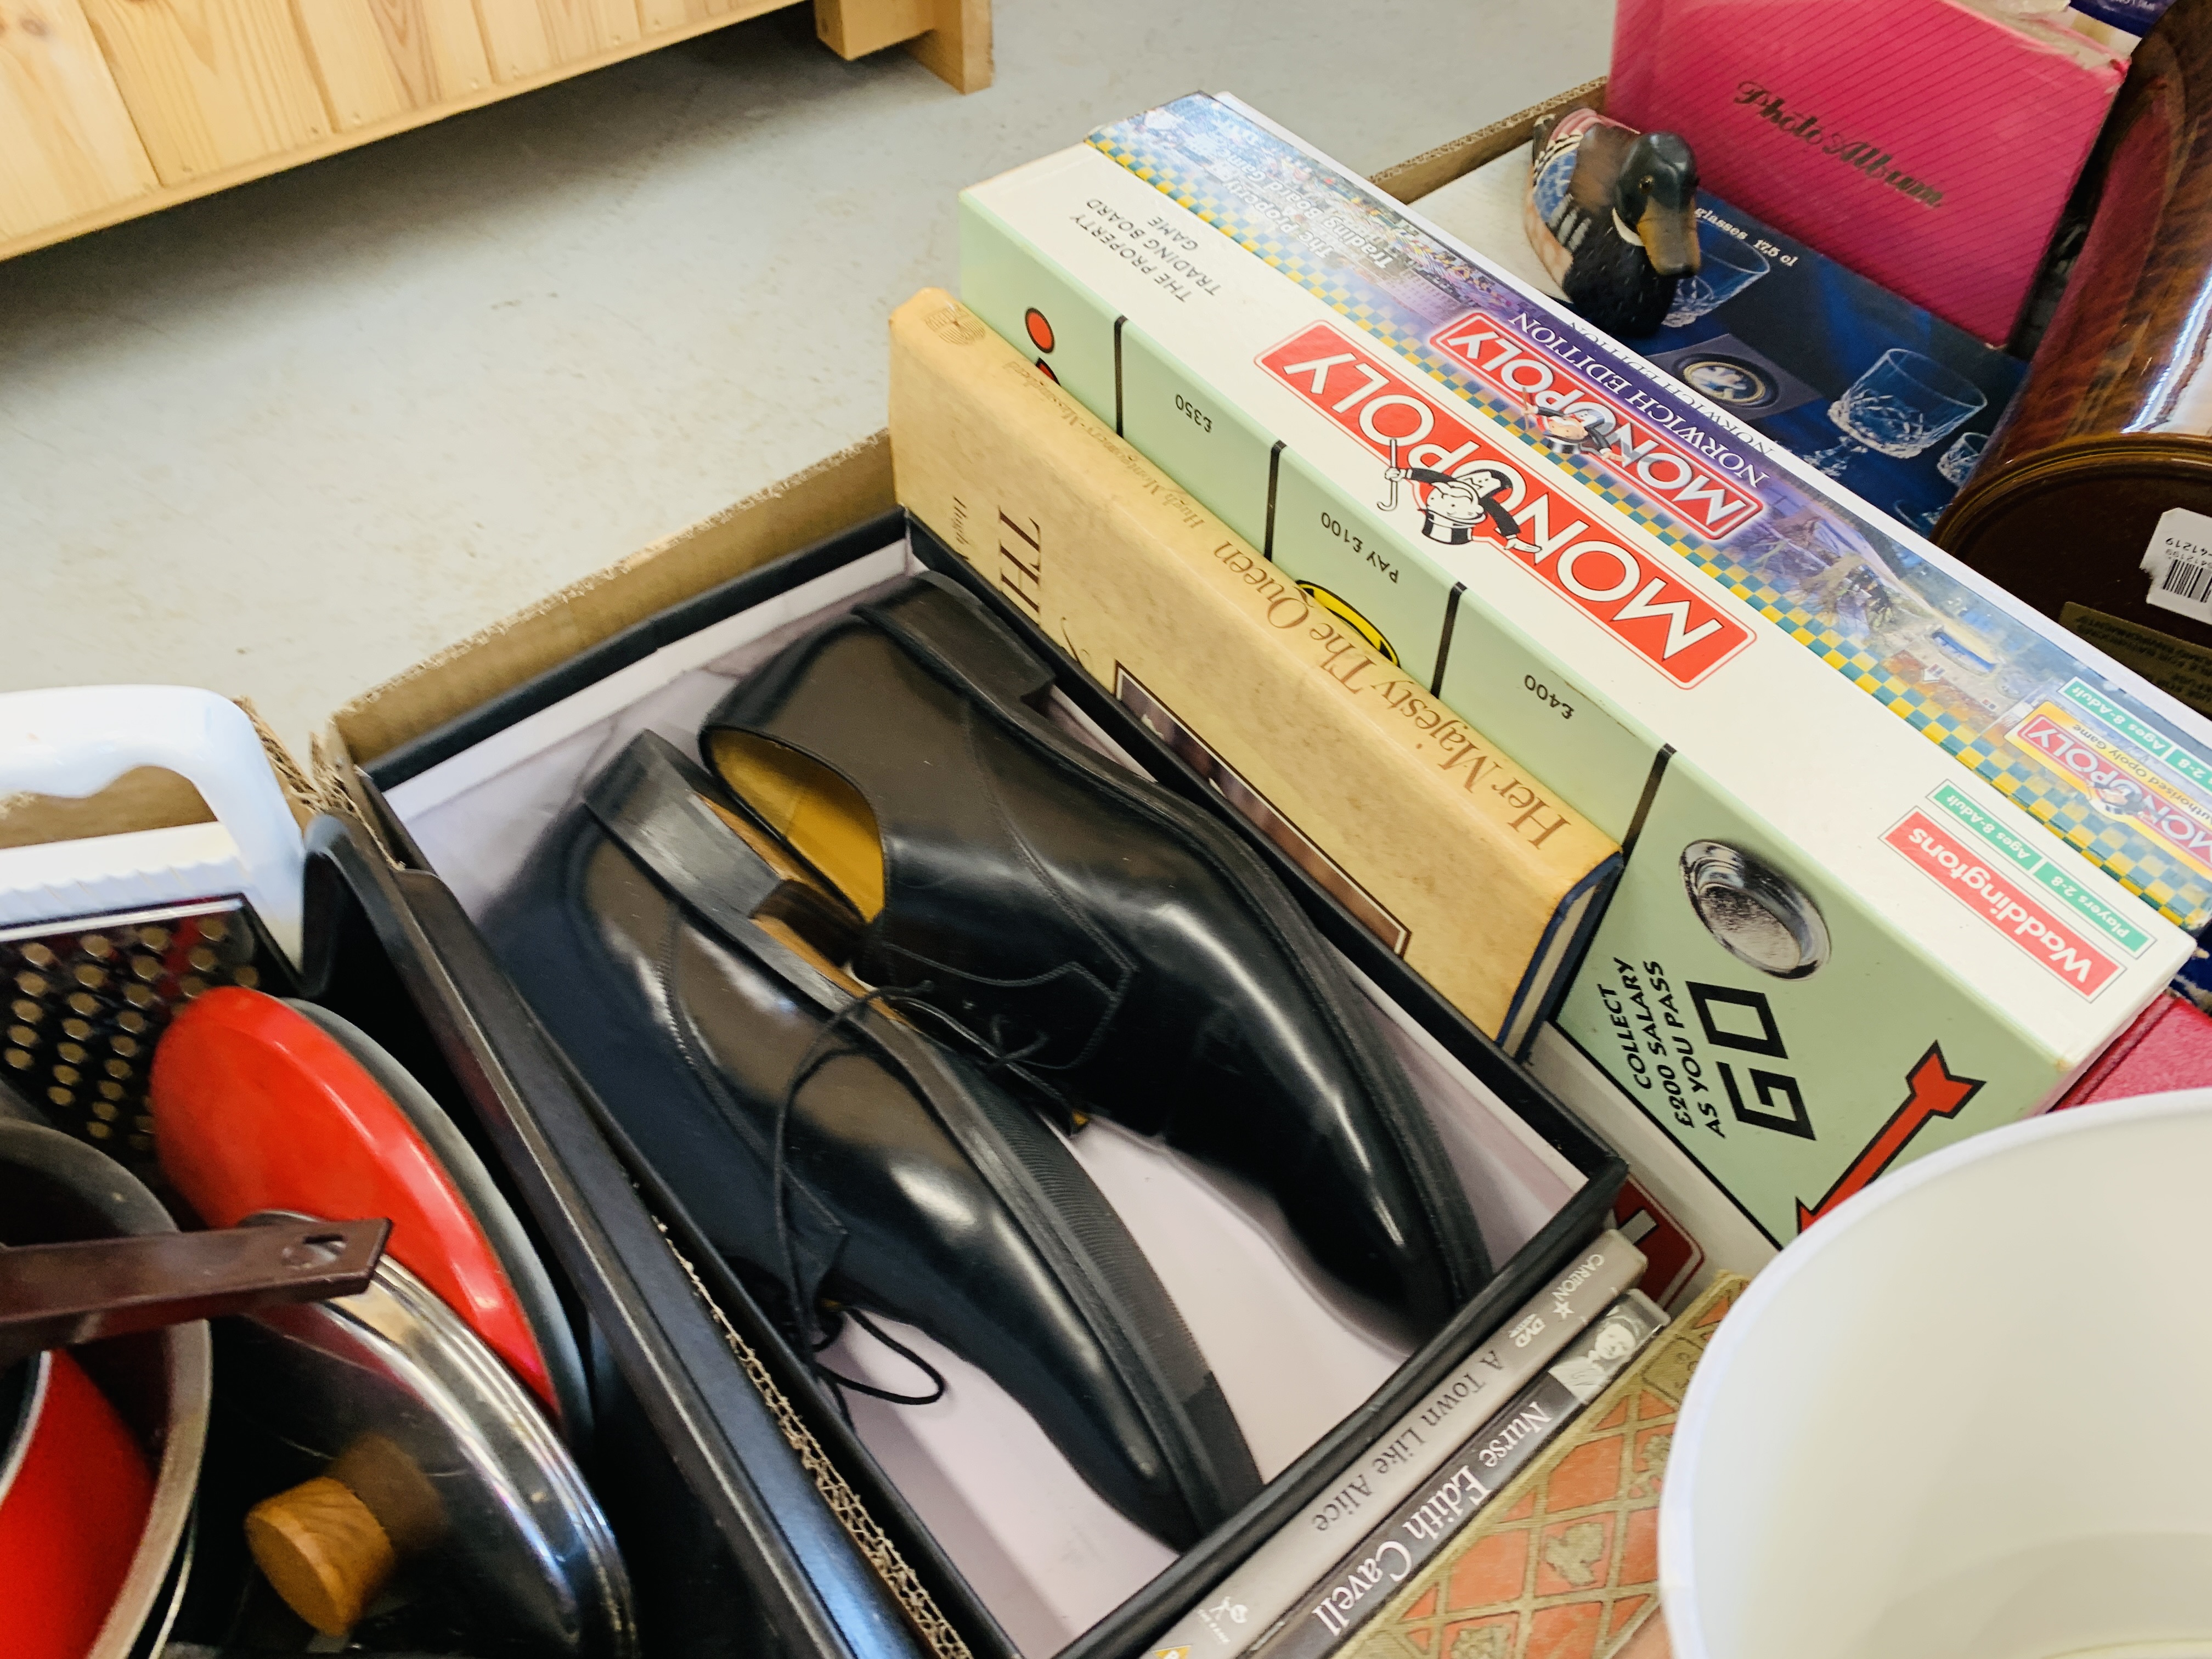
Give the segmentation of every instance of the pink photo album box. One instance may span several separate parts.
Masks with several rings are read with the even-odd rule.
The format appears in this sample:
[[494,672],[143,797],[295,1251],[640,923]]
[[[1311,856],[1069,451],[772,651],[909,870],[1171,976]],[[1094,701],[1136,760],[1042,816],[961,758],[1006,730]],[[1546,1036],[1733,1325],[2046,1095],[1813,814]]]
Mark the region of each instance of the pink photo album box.
[[1955,0],[1619,0],[1606,112],[1635,128],[1680,132],[1696,151],[1703,186],[1984,341],[2003,343],[2021,312],[2054,228],[2125,72],[2123,62],[2050,20],[1995,14]]

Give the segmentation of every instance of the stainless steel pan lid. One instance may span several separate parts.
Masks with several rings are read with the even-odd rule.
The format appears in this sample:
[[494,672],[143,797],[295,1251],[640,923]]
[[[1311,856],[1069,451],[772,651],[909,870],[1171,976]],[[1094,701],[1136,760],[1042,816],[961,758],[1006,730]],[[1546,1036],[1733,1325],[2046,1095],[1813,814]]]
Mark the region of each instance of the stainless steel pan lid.
[[272,1307],[223,1324],[227,1380],[237,1376],[239,1396],[228,1400],[268,1431],[327,1461],[374,1437],[396,1449],[436,1496],[435,1539],[426,1548],[447,1583],[466,1586],[473,1610],[492,1630],[527,1638],[544,1651],[590,1659],[631,1659],[638,1646],[629,1582],[608,1525],[567,1449],[535,1401],[476,1334],[406,1269],[387,1258],[363,1294],[318,1304]]

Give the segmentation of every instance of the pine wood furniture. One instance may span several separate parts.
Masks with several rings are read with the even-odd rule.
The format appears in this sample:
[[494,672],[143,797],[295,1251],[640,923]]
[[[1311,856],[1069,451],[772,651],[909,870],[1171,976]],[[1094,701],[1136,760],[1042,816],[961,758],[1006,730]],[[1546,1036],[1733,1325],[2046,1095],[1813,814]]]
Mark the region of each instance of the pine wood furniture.
[[[805,0],[0,0],[0,258],[5,258]],[[962,94],[986,88],[992,79],[990,0],[811,0],[819,38],[848,60],[901,43]]]

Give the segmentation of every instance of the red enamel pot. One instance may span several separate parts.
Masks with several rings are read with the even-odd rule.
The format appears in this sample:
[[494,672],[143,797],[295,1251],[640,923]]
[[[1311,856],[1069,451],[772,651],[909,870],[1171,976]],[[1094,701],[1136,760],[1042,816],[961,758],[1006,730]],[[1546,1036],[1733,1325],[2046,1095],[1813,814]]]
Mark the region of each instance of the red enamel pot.
[[[169,1613],[179,1583],[171,1570],[187,1528],[207,1429],[213,1358],[207,1324],[200,1321],[39,1355],[0,1375],[0,1652],[11,1659],[123,1659]],[[42,1127],[0,1119],[0,1245],[34,1244],[175,1231],[153,1194],[111,1159],[68,1136]]]
[[92,1651],[118,1596],[152,1506],[155,1485],[148,1455],[116,1407],[64,1349],[21,1361],[0,1384],[0,1417],[9,1421],[7,1463],[0,1468],[0,1577],[9,1588],[0,1597],[0,1649],[21,1659],[80,1659]]

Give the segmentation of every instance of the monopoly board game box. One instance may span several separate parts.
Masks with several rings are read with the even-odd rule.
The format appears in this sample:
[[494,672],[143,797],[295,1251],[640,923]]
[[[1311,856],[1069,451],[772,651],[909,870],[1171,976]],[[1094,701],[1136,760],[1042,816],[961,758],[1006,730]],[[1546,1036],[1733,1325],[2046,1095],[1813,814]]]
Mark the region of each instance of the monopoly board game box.
[[1357,623],[1371,648],[1493,737],[1631,854],[1620,884],[1557,1018],[1563,1030],[1778,1242],[1895,1163],[2044,1106],[2170,980],[2212,902],[2212,732],[2168,699],[1966,573],[1634,356],[1443,239],[1394,202],[1230,100],[1195,96],[1118,125],[963,196],[963,296],[977,313],[1324,605]]

